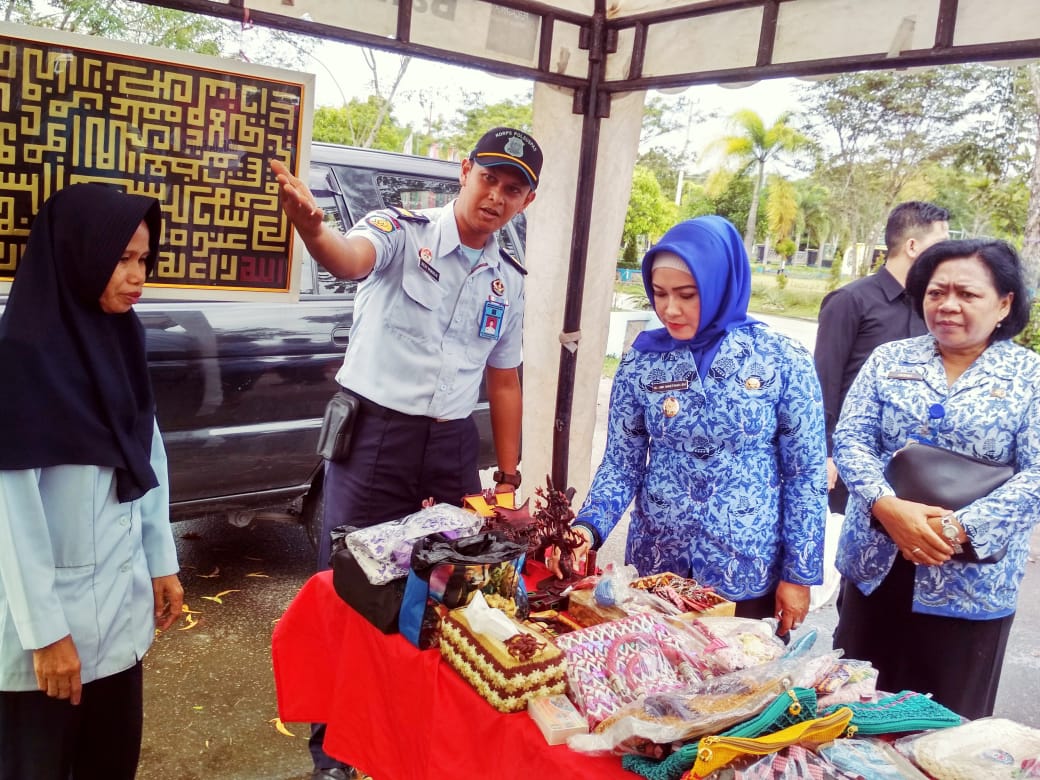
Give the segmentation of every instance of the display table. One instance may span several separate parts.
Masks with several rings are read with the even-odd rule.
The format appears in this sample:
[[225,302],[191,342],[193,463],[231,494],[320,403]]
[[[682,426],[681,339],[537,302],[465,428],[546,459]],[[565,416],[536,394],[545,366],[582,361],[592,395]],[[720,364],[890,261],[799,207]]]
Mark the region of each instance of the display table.
[[507,714],[496,711],[444,662],[437,650],[420,651],[399,635],[384,635],[342,601],[334,591],[331,570],[314,575],[302,588],[274,629],[272,652],[280,718],[288,722],[326,722],[325,752],[372,775],[377,780],[429,780],[433,778],[493,777],[497,780],[611,780],[628,780],[635,776],[622,770],[619,757],[581,755],[563,745],[549,746],[526,712]]

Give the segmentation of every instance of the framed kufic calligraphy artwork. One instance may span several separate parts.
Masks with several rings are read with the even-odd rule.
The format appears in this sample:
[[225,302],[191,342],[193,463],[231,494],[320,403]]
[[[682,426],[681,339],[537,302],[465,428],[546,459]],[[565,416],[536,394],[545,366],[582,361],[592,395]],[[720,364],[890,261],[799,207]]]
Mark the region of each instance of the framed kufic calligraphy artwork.
[[145,291],[151,297],[205,299],[296,298],[302,250],[280,208],[277,183],[269,168],[269,159],[278,158],[294,171],[307,170],[312,115],[313,75],[25,26],[0,23],[0,292],[5,292],[13,277],[35,214],[50,194],[75,182],[96,181],[160,199],[164,215],[164,233],[155,273]]

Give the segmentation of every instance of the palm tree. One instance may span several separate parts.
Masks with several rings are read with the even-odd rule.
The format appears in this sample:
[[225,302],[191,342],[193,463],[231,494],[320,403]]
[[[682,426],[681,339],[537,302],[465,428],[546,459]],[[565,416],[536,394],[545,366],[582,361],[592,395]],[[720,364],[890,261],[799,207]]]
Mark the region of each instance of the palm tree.
[[[775,245],[782,241],[791,239],[799,214],[799,207],[797,199],[795,186],[781,176],[774,174],[769,177],[766,196],[766,210],[769,233]],[[781,255],[784,253],[777,250]]]
[[744,238],[747,251],[751,253],[754,243],[759,199],[765,180],[767,162],[783,152],[793,152],[809,144],[809,139],[789,124],[792,117],[792,112],[785,112],[779,116],[773,125],[767,128],[761,117],[754,110],[742,109],[733,114],[730,121],[737,133],[733,135],[722,137],[709,146],[720,149],[726,160],[736,160],[740,167],[739,176],[754,169],[756,175]]

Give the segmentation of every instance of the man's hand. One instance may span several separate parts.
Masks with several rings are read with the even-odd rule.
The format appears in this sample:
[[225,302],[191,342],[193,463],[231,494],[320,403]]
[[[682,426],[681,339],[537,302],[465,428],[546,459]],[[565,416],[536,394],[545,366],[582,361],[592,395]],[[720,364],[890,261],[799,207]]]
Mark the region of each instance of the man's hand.
[[838,477],[838,472],[833,460],[833,458],[828,457],[826,461],[827,481],[827,488],[829,492],[834,489],[836,485]]
[[277,179],[280,186],[279,194],[283,210],[305,242],[317,236],[322,230],[324,215],[306,184],[300,179],[292,174],[282,162],[276,159],[271,159],[269,164]]
[[68,699],[72,705],[79,705],[81,698],[82,687],[81,676],[81,665],[77,650],[71,636],[68,635],[57,641],[40,649],[33,650],[33,664],[39,689],[52,698]]
[[157,629],[165,630],[181,616],[183,603],[183,589],[176,574],[174,574],[152,579],[152,584],[154,600],[154,612]]

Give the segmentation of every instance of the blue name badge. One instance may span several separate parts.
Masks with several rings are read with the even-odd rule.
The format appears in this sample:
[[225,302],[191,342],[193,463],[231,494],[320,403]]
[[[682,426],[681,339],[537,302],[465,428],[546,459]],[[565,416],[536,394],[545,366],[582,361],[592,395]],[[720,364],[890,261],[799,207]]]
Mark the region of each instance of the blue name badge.
[[495,301],[485,301],[479,327],[479,337],[487,339],[498,340],[500,336],[505,308],[503,304]]

